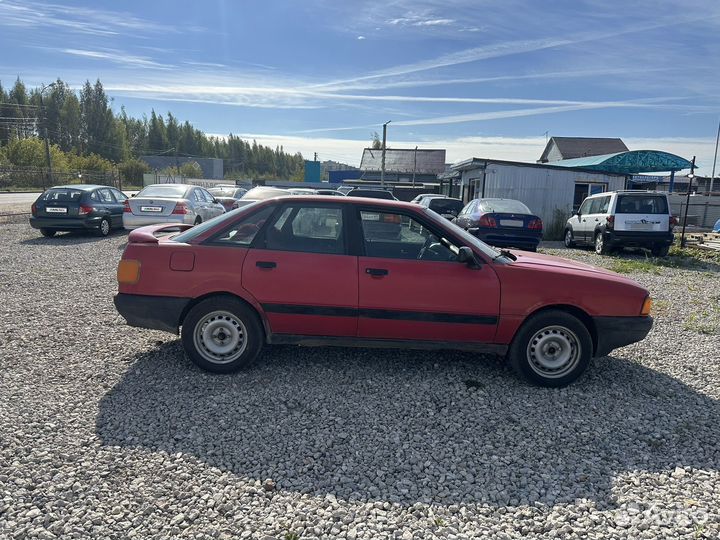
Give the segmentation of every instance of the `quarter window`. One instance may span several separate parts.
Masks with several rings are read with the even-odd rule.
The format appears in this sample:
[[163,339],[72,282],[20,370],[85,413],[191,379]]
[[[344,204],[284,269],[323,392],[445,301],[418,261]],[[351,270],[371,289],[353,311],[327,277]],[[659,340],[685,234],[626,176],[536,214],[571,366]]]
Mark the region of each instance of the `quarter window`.
[[128,197],[118,190],[111,190],[117,202],[122,203],[127,199],[127,198]]
[[115,203],[115,200],[112,194],[109,189],[101,189],[97,191],[97,192],[101,202],[108,203]]

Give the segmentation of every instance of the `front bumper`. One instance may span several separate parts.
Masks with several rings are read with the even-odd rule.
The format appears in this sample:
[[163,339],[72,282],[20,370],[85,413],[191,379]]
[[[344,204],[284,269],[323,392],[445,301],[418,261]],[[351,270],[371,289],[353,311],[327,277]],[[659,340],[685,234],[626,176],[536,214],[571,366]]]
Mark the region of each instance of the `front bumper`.
[[72,230],[97,229],[104,216],[91,216],[78,218],[72,217],[59,218],[53,217],[30,217],[30,223],[31,227],[37,229]]
[[638,316],[636,317],[594,317],[593,319],[597,335],[597,349],[594,356],[599,357],[606,356],[613,350],[617,348],[641,341],[646,337],[653,325],[653,318],[649,316]]
[[181,317],[191,299],[184,298],[142,295],[119,293],[114,298],[114,303],[118,312],[124,317],[128,325],[136,327],[166,331],[177,335]]
[[604,236],[605,245],[614,246],[624,246],[647,247],[662,245],[672,245],[674,238],[673,233],[668,231],[657,232],[647,231],[649,232],[619,231],[605,231]]

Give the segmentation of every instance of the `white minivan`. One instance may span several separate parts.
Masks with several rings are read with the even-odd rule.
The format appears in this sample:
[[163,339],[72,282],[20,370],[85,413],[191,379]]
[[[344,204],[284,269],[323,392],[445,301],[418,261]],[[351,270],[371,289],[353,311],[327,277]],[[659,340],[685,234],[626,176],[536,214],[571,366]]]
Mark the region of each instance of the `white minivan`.
[[671,214],[667,193],[647,191],[614,191],[595,194],[586,198],[575,215],[567,221],[564,236],[565,247],[572,247],[577,244],[593,245],[597,254],[605,254],[615,248],[630,247],[641,247],[650,249],[654,256],[666,256],[674,239],[672,230],[677,221]]

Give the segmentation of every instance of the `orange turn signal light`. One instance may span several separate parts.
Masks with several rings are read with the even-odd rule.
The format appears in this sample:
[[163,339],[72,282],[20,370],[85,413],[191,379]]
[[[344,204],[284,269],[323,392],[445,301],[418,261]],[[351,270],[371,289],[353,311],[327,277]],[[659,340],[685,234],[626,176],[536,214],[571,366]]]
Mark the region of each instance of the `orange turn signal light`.
[[652,307],[653,302],[651,298],[648,296],[644,301],[641,311],[641,315],[643,316],[647,316],[650,314]]
[[120,261],[117,270],[117,279],[119,284],[135,284],[139,281],[140,275],[140,260],[124,259]]

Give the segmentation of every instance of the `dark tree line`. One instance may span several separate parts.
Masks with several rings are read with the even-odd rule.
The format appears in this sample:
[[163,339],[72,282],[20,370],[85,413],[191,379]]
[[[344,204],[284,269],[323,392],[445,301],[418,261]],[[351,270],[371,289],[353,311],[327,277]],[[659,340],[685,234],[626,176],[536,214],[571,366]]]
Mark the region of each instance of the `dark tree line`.
[[244,140],[231,134],[226,138],[209,137],[186,121],[181,122],[169,112],[164,118],[153,110],[150,117],[135,118],[128,116],[123,106],[117,114],[111,109],[112,99],[107,96],[99,79],[92,85],[88,80],[77,95],[66,83],[59,79],[47,87],[30,89],[18,78],[10,89],[6,90],[0,81],[0,153],[14,141],[47,136],[50,143],[63,152],[80,156],[96,155],[117,164],[132,161],[142,155],[176,155],[184,157],[210,157],[223,159],[226,176],[233,178],[254,177],[288,179],[302,174],[303,158],[301,154],[289,154],[281,147],[272,148]]

